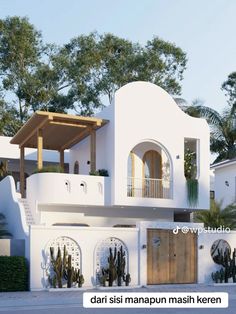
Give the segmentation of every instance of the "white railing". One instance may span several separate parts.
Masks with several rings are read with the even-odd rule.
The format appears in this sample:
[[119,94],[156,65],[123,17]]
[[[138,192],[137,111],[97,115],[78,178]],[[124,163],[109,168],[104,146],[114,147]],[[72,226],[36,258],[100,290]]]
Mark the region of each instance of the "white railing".
[[172,181],[168,180],[160,179],[142,178],[128,177],[127,188],[127,196],[130,197],[152,198],[155,198],[168,199],[172,198]]

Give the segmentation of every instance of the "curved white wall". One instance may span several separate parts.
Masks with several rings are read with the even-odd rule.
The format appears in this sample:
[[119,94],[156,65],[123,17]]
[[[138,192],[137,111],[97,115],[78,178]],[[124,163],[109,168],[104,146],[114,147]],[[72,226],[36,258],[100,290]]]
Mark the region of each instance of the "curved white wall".
[[20,195],[16,193],[14,179],[10,176],[5,177],[0,183],[0,212],[4,214],[6,218],[7,222],[7,228],[12,234],[15,239],[26,239],[28,236],[28,227],[26,223],[26,219],[24,209],[20,203],[18,202],[18,198]]
[[47,205],[48,204],[84,205],[103,206],[109,203],[109,199],[110,195],[109,191],[110,185],[110,178],[106,177],[85,175],[80,175],[57,173],[37,173],[27,178],[27,200],[33,213],[35,221],[39,224],[40,220],[39,214],[37,211],[37,205],[43,204]]
[[[177,105],[168,93],[156,85],[144,82],[134,82],[126,85],[117,91],[115,95],[115,104],[114,108],[115,112],[115,136],[114,140],[115,146],[115,195],[114,204],[119,205],[132,205],[160,207],[183,208],[188,208],[186,188],[186,181],[184,175],[184,138],[194,138],[199,139],[200,145],[200,165],[199,188],[199,203],[197,208],[202,209],[209,209],[209,128],[205,120],[191,117],[185,114]],[[173,200],[134,198],[128,198],[126,191],[127,161],[127,157],[132,148],[141,142],[145,142],[149,140],[159,142],[167,149],[171,156],[173,164]]]

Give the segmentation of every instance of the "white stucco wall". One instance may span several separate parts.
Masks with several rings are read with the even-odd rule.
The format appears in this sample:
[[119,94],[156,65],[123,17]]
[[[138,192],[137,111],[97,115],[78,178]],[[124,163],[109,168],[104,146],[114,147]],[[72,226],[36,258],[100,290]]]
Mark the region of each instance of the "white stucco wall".
[[40,223],[47,225],[52,225],[56,223],[66,223],[70,224],[77,223],[82,223],[87,224],[94,227],[112,227],[115,225],[136,225],[136,223],[145,219],[150,221],[157,220],[161,222],[173,221],[173,210],[161,209],[155,210],[148,208],[140,208],[134,207],[130,208],[110,207],[102,207],[98,206],[94,207],[90,206],[76,206],[59,204],[55,204],[45,205],[38,204],[38,211],[40,214]]
[[7,228],[11,233],[15,239],[26,239],[28,236],[28,227],[26,223],[26,219],[25,212],[21,204],[19,204],[18,199],[20,196],[16,191],[13,177],[7,175],[0,183],[0,213],[3,213],[6,219],[7,223]]
[[85,280],[84,287],[91,287],[94,285],[95,271],[96,266],[95,263],[95,250],[98,243],[102,240],[104,240],[109,237],[115,237],[123,241],[128,249],[128,268],[131,275],[131,285],[138,285],[139,281],[139,277],[138,238],[138,229],[134,228],[129,229],[119,228],[98,228],[76,227],[55,227],[31,226],[30,231],[30,290],[38,290],[45,289],[45,281],[47,278],[45,274],[45,270],[43,268],[45,259],[43,257],[45,248],[50,241],[61,236],[69,237],[74,240],[79,244],[82,254],[81,269]]
[[223,207],[227,206],[228,204],[235,203],[236,199],[236,164],[230,164],[222,167],[217,167],[214,171],[215,176],[214,181],[215,199],[218,201],[223,201],[222,206]]
[[[189,208],[186,196],[186,187],[184,173],[184,138],[193,138],[199,140],[199,203],[196,209],[209,209],[209,127],[204,119],[193,118],[185,114],[165,91],[156,85],[145,82],[134,82],[126,85],[117,91],[112,105],[107,108],[98,115],[111,121],[97,133],[97,168],[103,167],[108,169],[111,179],[111,205],[127,206],[144,206],[168,208]],[[164,147],[171,157],[171,162],[173,177],[173,199],[162,199],[127,197],[127,162],[130,151],[137,145],[144,142],[159,145]],[[81,160],[81,165],[87,161],[89,149],[88,144],[88,139],[87,141],[75,146],[71,150],[71,156],[73,156],[73,162],[82,156],[85,148],[87,156]]]
[[109,195],[110,179],[109,177],[94,176],[86,175],[80,175],[57,173],[37,173],[27,178],[27,182],[26,197],[36,222],[40,223],[40,214],[37,207],[41,204],[62,205],[85,205],[104,206],[110,203]]
[[[198,208],[207,209],[209,204],[209,129],[205,120],[193,118],[182,112],[171,97],[161,88],[153,84],[142,82],[138,82],[124,85],[115,95],[115,180],[115,204],[144,205],[177,208],[187,208],[186,190],[184,172],[184,138],[194,138],[199,140],[200,145],[199,150],[200,154],[199,159],[200,170],[199,183],[199,201]],[[126,193],[127,161],[129,153],[137,144],[142,142],[154,142],[159,143],[164,146],[169,153],[171,157],[173,172],[173,200],[155,199],[143,199],[127,198]],[[176,160],[176,156],[181,157]]]
[[198,248],[202,246],[204,247],[202,249],[198,249],[198,282],[201,283],[212,283],[213,281],[211,277],[212,272],[214,272],[221,269],[223,267],[222,266],[215,263],[212,258],[210,252],[212,244],[217,240],[222,239],[227,241],[231,248],[231,253],[236,247],[236,231],[232,231],[229,233],[200,233],[198,237]]

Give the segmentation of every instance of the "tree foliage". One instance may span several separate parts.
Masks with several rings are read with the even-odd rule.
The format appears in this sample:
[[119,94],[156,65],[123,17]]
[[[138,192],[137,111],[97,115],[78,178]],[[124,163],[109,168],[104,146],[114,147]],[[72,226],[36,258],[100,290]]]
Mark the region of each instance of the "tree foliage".
[[54,60],[57,67],[63,66],[63,70],[66,84],[69,88],[69,94],[76,104],[78,112],[84,114],[92,114],[94,110],[102,106],[102,101],[104,97],[108,97],[109,104],[112,101],[115,91],[122,86],[130,82],[139,80],[152,82],[162,87],[172,94],[179,94],[181,90],[180,82],[183,77],[183,72],[186,66],[186,55],[181,49],[172,44],[155,37],[144,46],[118,37],[111,34],[98,35],[97,33],[92,33],[87,36],[83,35],[73,39],[61,49],[59,53]]
[[[236,93],[236,77],[233,85],[233,76],[229,74],[227,81],[222,84],[222,88],[227,90],[228,97],[228,101],[229,105],[220,113],[214,109],[206,106],[200,100],[195,100],[192,105],[188,105],[185,101],[181,99],[177,99],[177,102],[184,111],[191,116],[205,118],[209,124],[211,128],[210,137],[210,149],[212,153],[216,153],[217,157],[214,162],[219,162],[223,160],[235,158],[236,156]],[[231,88],[228,88],[230,84]]]
[[0,88],[3,92],[0,101],[0,114],[3,118],[0,129],[3,134],[13,135],[28,118],[33,111],[42,110],[57,112],[66,112],[71,109],[82,115],[91,115],[99,109],[103,107],[103,103],[111,103],[113,97],[116,90],[125,84],[134,81],[140,80],[152,82],[162,87],[172,94],[180,94],[181,90],[180,82],[183,78],[183,73],[186,67],[186,55],[180,48],[173,44],[155,37],[147,42],[144,46],[110,34],[99,35],[95,32],[88,35],[81,35],[71,40],[61,48],[51,44],[44,44],[41,33],[30,23],[28,19],[15,16],[0,20]]
[[227,79],[222,85],[222,89],[225,93],[226,97],[227,97],[228,101],[229,104],[232,109],[233,113],[234,112],[236,111],[236,72],[231,72],[233,73],[229,74]]

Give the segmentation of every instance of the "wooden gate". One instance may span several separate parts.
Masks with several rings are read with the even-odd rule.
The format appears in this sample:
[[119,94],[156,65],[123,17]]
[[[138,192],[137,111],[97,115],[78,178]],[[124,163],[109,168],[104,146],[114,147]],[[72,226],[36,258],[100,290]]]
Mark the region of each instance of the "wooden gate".
[[197,234],[189,232],[186,234],[180,232],[174,235],[172,230],[156,229],[147,229],[147,284],[157,284],[180,283],[195,283],[197,279]]

